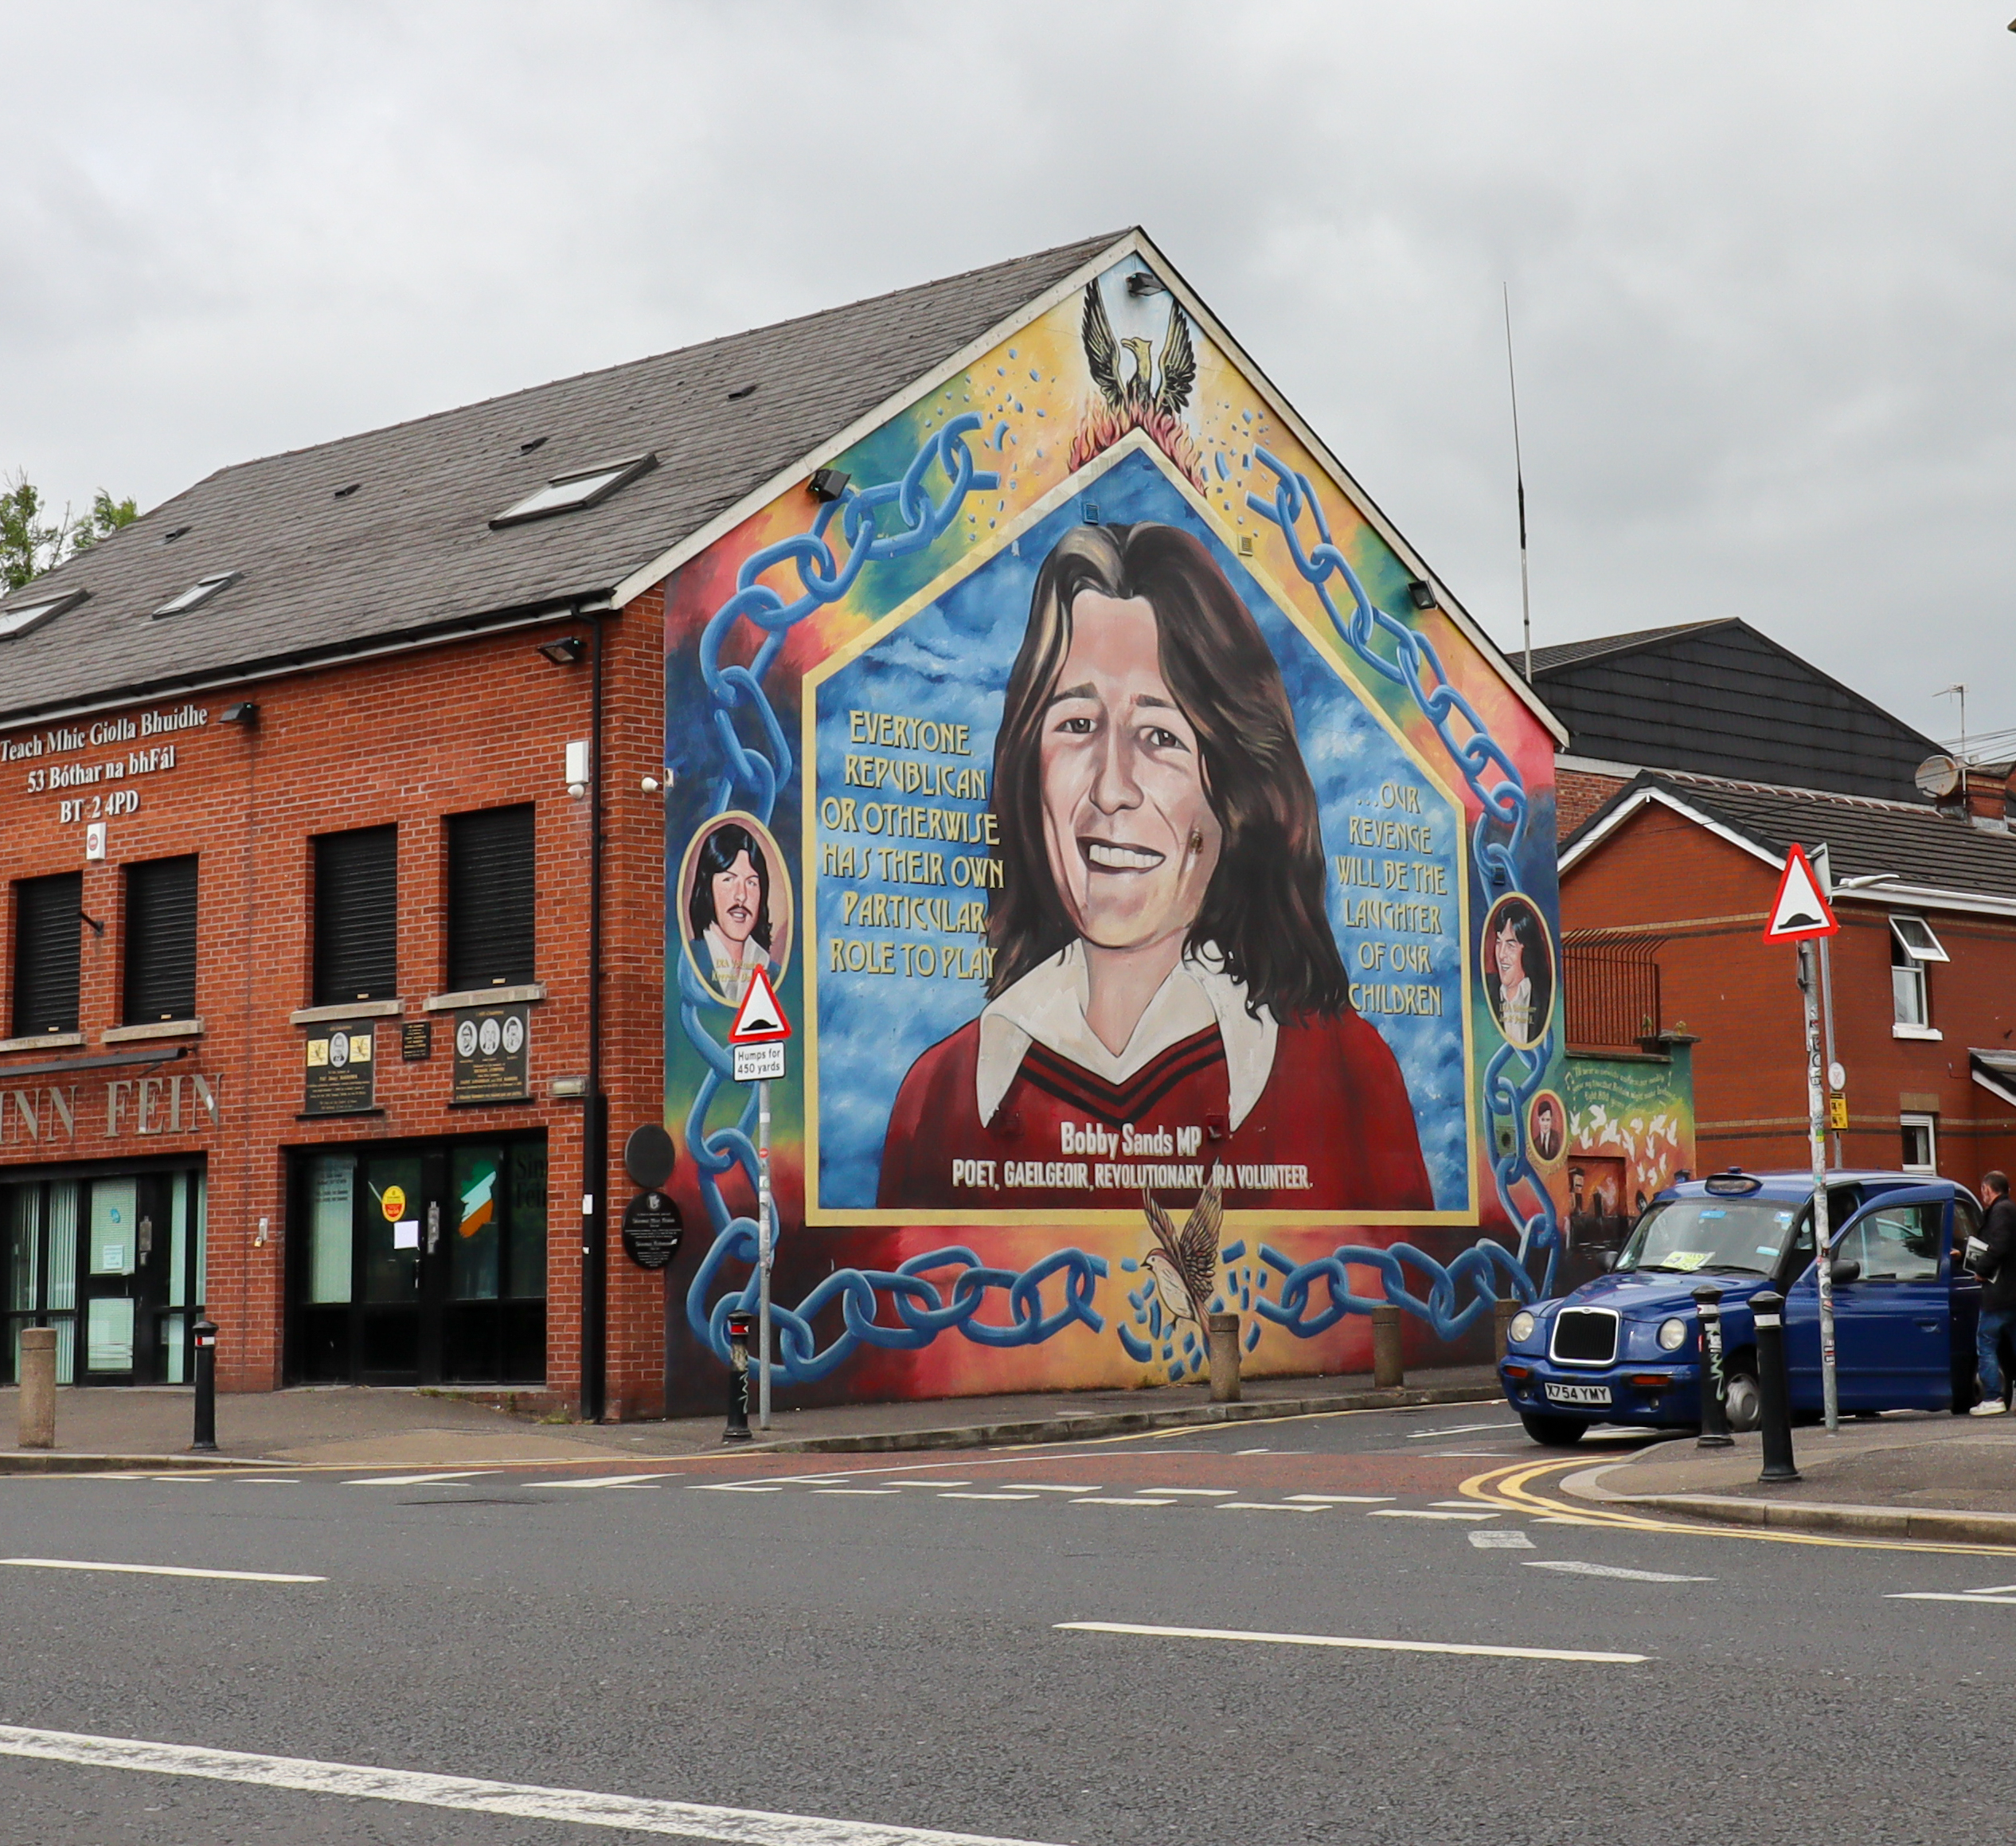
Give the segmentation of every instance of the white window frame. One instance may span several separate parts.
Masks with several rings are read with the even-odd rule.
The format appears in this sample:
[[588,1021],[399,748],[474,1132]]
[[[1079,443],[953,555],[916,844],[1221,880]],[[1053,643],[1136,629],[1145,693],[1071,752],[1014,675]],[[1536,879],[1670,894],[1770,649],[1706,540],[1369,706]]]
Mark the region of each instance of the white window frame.
[[1934,1114],[1916,1112],[1904,1112],[1900,1114],[1900,1133],[1915,1128],[1924,1129],[1930,1158],[1928,1164],[1918,1164],[1901,1160],[1900,1170],[1907,1173],[1936,1177],[1938,1171],[1937,1117]]
[[[1950,958],[1922,917],[1898,913],[1889,917],[1893,1018],[1892,1029],[1894,1038],[1937,1041],[1944,1036],[1932,1025],[1929,1016],[1929,984],[1926,976],[1926,965],[1932,960],[1948,961]],[[1924,944],[1912,941],[1912,927],[1924,936]]]
[[[1949,962],[1950,957],[1924,918],[1915,913],[1893,913],[1889,919],[1893,940],[1911,960],[1920,964],[1933,961]],[[1923,932],[1927,946],[1921,946],[1910,940],[1909,930],[1911,925]]]

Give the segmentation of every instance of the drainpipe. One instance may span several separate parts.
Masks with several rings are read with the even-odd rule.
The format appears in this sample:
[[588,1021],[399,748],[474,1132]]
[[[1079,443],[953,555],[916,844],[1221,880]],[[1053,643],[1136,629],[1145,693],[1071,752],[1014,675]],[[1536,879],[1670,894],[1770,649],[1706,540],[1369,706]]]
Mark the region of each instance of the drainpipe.
[[583,1117],[580,1411],[584,1420],[600,1422],[606,1410],[606,1338],[608,1105],[602,1083],[601,1049],[604,912],[604,624],[599,612],[576,610],[589,627],[592,691],[589,815],[591,831],[588,1015],[588,1070]]

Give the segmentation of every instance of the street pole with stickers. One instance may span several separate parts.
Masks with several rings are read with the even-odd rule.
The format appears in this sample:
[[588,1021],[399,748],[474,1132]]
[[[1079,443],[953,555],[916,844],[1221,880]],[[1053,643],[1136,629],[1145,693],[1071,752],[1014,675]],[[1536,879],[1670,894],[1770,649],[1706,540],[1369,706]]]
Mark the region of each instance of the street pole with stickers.
[[775,1251],[773,1203],[769,1163],[770,1083],[786,1075],[784,1042],[791,1033],[766,972],[760,967],[753,973],[729,1034],[734,1081],[757,1085],[757,1201],[759,1315],[759,1429],[771,1429],[772,1353],[772,1348],[771,1285]]
[[1799,984],[1803,995],[1809,1140],[1813,1190],[1812,1217],[1818,1299],[1825,1426],[1831,1434],[1838,1429],[1837,1355],[1827,1178],[1827,1121],[1820,1023],[1820,976],[1815,943],[1837,933],[1839,926],[1806,851],[1796,843],[1791,847],[1764,939],[1768,943],[1795,943],[1799,958]]

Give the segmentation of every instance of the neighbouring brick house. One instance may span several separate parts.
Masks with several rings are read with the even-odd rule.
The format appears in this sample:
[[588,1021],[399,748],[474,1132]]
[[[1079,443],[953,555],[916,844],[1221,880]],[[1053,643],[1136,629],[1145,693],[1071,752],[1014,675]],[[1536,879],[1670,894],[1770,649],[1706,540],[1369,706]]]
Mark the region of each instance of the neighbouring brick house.
[[1596,993],[1581,1007],[1570,991],[1569,1032],[1619,1038],[1642,1016],[1700,1034],[1693,1057],[1698,1157],[1702,1167],[1799,1167],[1808,1160],[1802,1009],[1791,948],[1764,945],[1760,937],[1790,845],[1828,848],[1841,931],[1830,945],[1834,1055],[1846,1070],[1847,1126],[1830,1138],[1836,1164],[1936,1172],[1971,1183],[1986,1167],[2016,1166],[2016,839],[2008,830],[2006,778],[1975,769],[1939,804],[1656,770],[1636,775],[1568,838],[1561,854],[1562,909],[1571,981],[1580,967],[1612,982],[1619,1022],[1604,1027]]

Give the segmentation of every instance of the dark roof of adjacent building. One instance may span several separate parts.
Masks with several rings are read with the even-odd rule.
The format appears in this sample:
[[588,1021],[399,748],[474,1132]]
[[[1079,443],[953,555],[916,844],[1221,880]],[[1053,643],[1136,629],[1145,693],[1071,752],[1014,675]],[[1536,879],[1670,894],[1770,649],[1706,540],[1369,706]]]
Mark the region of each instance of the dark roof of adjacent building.
[[1573,753],[1612,762],[1877,797],[1910,798],[1916,767],[1940,746],[1740,619],[1729,617],[1535,649],[1533,686],[1571,732]]
[[[190,682],[443,632],[485,618],[592,601],[1108,249],[1124,233],[1094,238],[778,324],[217,471],[0,604],[0,610],[79,589],[89,598],[43,626],[0,643],[0,725],[111,698],[169,696]],[[654,452],[658,465],[602,504],[495,530],[491,518],[557,475]],[[206,577],[229,571],[240,578],[195,611],[157,619],[151,612]]]
[[1973,822],[1964,812],[1941,810],[1924,802],[1885,800],[1699,775],[1648,771],[1641,772],[1562,843],[1564,870],[1617,823],[1622,812],[1647,798],[1665,798],[1735,835],[1763,855],[1780,862],[1794,843],[1811,850],[1826,843],[1837,889],[1846,878],[1887,877],[1884,883],[1867,888],[1868,901],[1927,901],[1933,893],[2016,903],[2016,834]]

